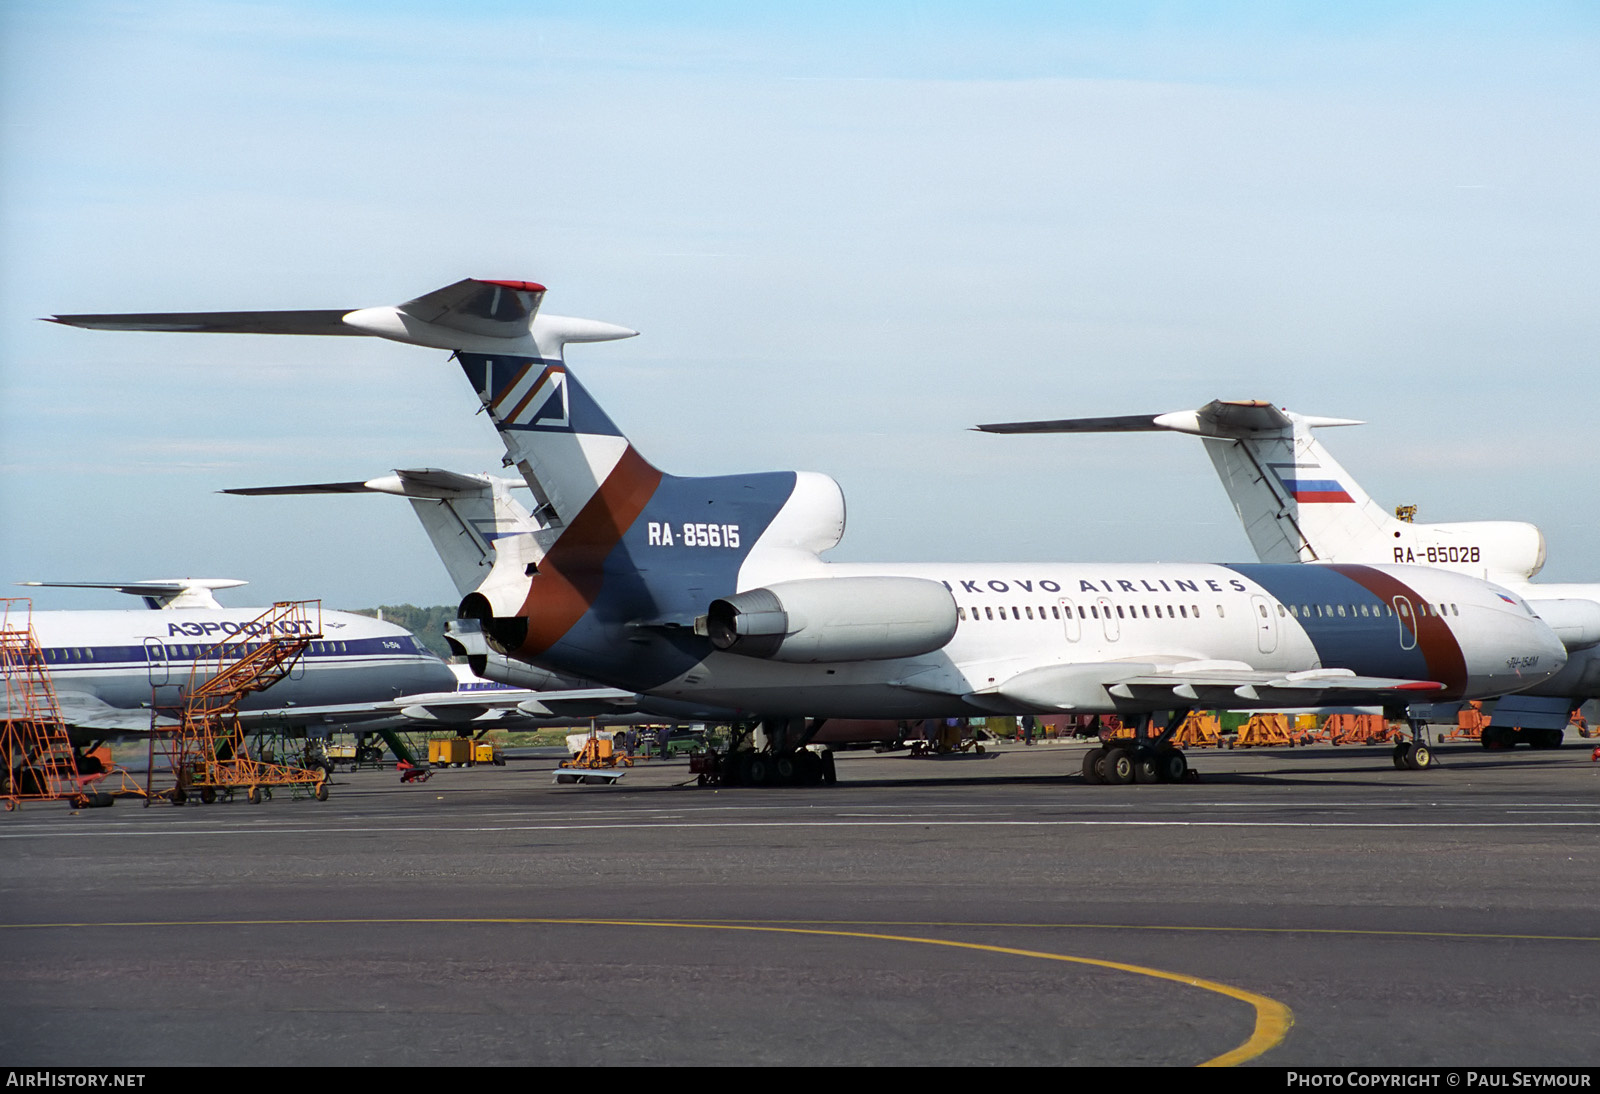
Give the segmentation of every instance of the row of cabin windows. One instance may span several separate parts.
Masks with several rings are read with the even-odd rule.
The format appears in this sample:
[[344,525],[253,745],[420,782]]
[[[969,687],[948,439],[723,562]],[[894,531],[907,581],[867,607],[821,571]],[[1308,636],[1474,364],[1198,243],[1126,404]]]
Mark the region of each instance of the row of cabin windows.
[[[1279,617],[1291,615],[1297,618],[1373,618],[1396,615],[1394,609],[1387,604],[1285,605],[1278,603],[1277,610]],[[1038,606],[1036,616],[1034,606],[1011,607],[1009,618],[1006,607],[975,607],[970,608],[972,620],[1008,620],[1061,619],[1061,608]],[[1116,605],[1117,618],[1151,618],[1163,618],[1163,605],[1128,606],[1126,615],[1122,605]],[[1441,617],[1460,614],[1455,603],[1442,603],[1437,606],[1420,601],[1415,607],[1419,615]],[[1197,605],[1169,605],[1165,606],[1165,618],[1200,618],[1200,610]],[[1080,619],[1102,619],[1099,606],[1076,607]],[[958,607],[959,620],[966,621],[969,617],[967,607]],[[1218,618],[1225,618],[1224,607],[1220,603],[1216,607]],[[1269,613],[1263,603],[1258,609],[1264,618]],[[1107,619],[1112,608],[1108,605],[1105,610]]]
[[[95,660],[95,650],[89,647],[47,648],[44,653],[46,663],[69,663]],[[170,658],[192,658],[201,656],[216,647],[188,644],[169,644],[164,646],[165,656],[155,655],[154,660],[164,660]],[[318,654],[348,652],[346,642],[312,642],[310,652]],[[252,653],[264,647],[262,643],[247,643],[242,645],[229,643],[227,650],[232,653]]]
[[[1370,618],[1395,616],[1395,610],[1389,604],[1313,605],[1299,605],[1289,604],[1287,613],[1297,618]],[[1436,606],[1426,602],[1417,602],[1415,609],[1419,615],[1436,617],[1459,616],[1458,606],[1453,603],[1442,603]],[[1284,605],[1278,604],[1278,613],[1281,617],[1286,614]]]
[[[1011,607],[1009,618],[1006,607],[975,607],[970,608],[972,620],[1033,620],[1062,619],[1061,610],[1058,606],[1037,608],[1037,616],[1033,606]],[[1117,619],[1139,618],[1141,609],[1143,618],[1200,618],[1200,611],[1197,605],[1165,605],[1165,616],[1162,605],[1150,605],[1128,606],[1126,615],[1123,606],[1117,605],[1116,610]],[[1103,614],[1098,606],[1076,607],[1078,617],[1082,619],[1101,619]],[[969,617],[967,607],[957,607],[960,621],[966,621]],[[1105,617],[1109,619],[1111,606],[1106,606]],[[1223,608],[1218,604],[1217,609],[1219,617],[1223,615]]]

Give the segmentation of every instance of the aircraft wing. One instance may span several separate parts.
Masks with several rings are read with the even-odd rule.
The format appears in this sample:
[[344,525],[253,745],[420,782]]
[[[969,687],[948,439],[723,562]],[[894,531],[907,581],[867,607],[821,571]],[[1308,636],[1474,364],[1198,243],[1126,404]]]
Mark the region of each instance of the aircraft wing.
[[560,691],[540,691],[529,689],[489,689],[477,691],[427,693],[401,697],[393,701],[393,707],[410,720],[461,723],[482,719],[487,715],[497,717],[520,714],[536,718],[572,718],[637,713],[638,694],[620,689],[589,688]]
[[1115,698],[1161,710],[1177,706],[1215,706],[1235,708],[1277,709],[1297,707],[1409,704],[1427,701],[1446,689],[1442,682],[1399,678],[1359,676],[1346,669],[1325,669],[1291,672],[1256,670],[1241,662],[1181,661],[1173,663],[1111,662],[1046,666],[1027,670],[967,697],[978,706],[991,706],[997,701],[1070,711],[1102,691]]
[[[68,690],[56,690],[56,701],[63,721],[70,727],[93,734],[107,734],[118,735],[147,733],[151,725],[151,711],[145,707],[120,708],[111,706],[94,695]],[[161,719],[159,725],[174,725],[169,719]]]

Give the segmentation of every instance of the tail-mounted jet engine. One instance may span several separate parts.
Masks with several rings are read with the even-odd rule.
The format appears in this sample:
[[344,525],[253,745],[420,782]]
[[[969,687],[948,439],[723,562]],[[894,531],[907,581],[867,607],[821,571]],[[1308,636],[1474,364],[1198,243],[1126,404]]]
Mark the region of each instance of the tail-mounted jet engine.
[[957,609],[950,591],[936,581],[903,577],[840,577],[782,582],[713,601],[706,616],[697,621],[696,632],[708,637],[717,649],[752,657],[799,663],[884,660],[921,655],[944,647],[957,631]]

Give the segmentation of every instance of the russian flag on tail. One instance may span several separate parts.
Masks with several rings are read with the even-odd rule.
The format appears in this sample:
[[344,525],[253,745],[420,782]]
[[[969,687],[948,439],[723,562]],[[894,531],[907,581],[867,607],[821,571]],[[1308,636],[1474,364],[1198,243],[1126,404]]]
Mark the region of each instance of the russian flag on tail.
[[1298,479],[1285,477],[1281,481],[1294,500],[1300,503],[1353,503],[1353,499],[1337,480],[1325,479]]

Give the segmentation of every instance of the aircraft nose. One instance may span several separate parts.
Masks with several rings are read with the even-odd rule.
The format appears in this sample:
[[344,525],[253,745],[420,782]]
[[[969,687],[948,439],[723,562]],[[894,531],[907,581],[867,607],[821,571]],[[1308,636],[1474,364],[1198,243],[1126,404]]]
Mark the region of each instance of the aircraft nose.
[[1535,682],[1555,676],[1565,665],[1569,655],[1566,647],[1554,630],[1538,618],[1530,618],[1523,621],[1522,632],[1521,651],[1511,654],[1512,661],[1520,660],[1519,674]]

